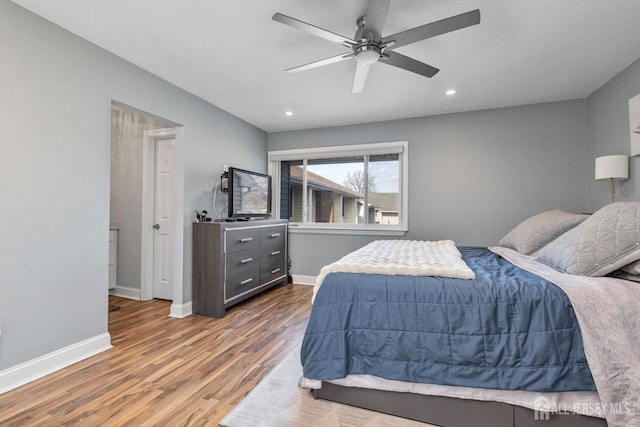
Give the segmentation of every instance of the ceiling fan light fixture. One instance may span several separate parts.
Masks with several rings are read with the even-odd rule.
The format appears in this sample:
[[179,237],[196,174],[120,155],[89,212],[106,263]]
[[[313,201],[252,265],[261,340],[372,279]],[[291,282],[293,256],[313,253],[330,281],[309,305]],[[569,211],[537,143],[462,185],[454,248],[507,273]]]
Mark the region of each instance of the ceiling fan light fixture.
[[457,93],[458,92],[454,89],[450,89],[445,92],[446,95],[451,96]]
[[378,61],[380,57],[380,52],[373,48],[366,48],[356,53],[356,59],[359,65],[370,65]]

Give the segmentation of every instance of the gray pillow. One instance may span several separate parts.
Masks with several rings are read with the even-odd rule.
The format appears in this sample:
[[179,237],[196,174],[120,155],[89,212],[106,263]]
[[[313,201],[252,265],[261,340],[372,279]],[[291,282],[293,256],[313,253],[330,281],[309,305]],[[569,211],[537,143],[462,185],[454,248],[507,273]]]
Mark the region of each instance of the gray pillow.
[[574,227],[586,219],[588,215],[575,214],[566,212],[559,209],[543,212],[527,219],[518,225],[500,240],[499,245],[505,247],[513,249],[522,254],[527,255],[531,255],[556,238],[568,230]]
[[640,202],[617,202],[609,205],[601,209],[574,228],[568,231],[541,249],[537,256],[537,260],[565,273],[588,276],[603,276],[630,263],[640,259],[640,231],[639,227],[640,211]]
[[640,261],[636,261],[622,267],[621,270],[628,274],[640,276]]
[[607,276],[610,277],[618,278],[635,282],[640,282],[640,275],[631,274],[627,273],[622,270],[617,270],[608,274]]

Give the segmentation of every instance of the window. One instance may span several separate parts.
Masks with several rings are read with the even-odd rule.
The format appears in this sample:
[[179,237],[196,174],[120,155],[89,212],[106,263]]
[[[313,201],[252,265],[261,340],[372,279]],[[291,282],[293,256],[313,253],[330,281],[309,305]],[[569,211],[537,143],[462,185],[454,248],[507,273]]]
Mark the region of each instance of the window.
[[269,153],[269,173],[273,176],[275,217],[289,220],[293,230],[346,233],[401,234],[407,230],[407,142],[385,143],[275,151]]

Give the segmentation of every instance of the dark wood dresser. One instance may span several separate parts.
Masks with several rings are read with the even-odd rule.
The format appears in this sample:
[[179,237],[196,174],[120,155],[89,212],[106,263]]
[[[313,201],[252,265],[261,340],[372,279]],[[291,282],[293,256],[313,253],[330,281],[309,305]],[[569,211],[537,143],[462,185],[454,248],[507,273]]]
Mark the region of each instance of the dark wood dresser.
[[256,220],[239,222],[209,222],[193,224],[193,313],[218,318],[223,317],[227,308],[275,285],[287,282],[287,220]]

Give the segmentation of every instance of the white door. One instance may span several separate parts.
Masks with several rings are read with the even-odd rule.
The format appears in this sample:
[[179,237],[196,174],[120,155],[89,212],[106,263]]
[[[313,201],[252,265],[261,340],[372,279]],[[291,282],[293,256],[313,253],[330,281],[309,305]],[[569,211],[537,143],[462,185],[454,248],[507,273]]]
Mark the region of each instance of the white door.
[[173,205],[174,191],[173,187],[174,175],[174,150],[175,138],[168,139],[155,139],[155,197],[154,210],[153,279],[153,298],[172,300],[173,296],[173,263],[172,259],[173,251]]

